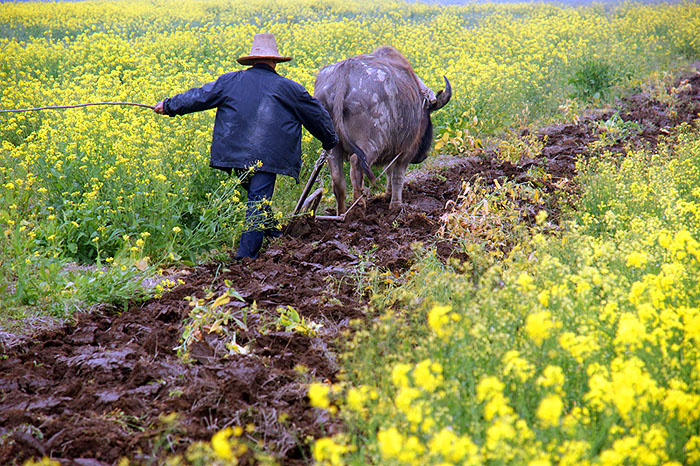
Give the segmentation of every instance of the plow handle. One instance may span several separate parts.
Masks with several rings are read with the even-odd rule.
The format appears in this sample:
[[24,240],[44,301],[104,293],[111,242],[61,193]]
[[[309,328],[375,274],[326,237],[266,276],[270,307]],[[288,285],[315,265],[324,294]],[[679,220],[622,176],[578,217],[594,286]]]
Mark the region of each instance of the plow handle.
[[298,202],[295,208],[293,215],[297,215],[301,210],[314,182],[315,182],[322,167],[324,163],[328,156],[326,151],[322,150],[321,154],[315,164],[311,174],[306,184]]

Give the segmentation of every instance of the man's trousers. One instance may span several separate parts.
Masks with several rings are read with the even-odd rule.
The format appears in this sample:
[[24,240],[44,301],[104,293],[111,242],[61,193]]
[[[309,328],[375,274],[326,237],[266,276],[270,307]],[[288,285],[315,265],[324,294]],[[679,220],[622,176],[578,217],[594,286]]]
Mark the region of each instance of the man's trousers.
[[[276,174],[262,171],[256,171],[243,180],[242,186],[247,192],[247,198],[245,227],[240,239],[240,244],[236,256],[238,258],[247,257],[256,258],[267,232],[273,236],[277,230],[277,226],[271,206],[276,178]],[[240,176],[244,171],[235,170]]]

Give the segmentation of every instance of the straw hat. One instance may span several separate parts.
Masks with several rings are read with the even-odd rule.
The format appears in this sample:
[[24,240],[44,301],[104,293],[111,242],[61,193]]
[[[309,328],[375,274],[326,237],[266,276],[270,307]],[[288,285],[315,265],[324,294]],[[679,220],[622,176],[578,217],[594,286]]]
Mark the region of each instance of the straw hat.
[[239,58],[236,60],[242,65],[251,65],[255,59],[270,59],[279,62],[285,62],[293,59],[290,57],[281,56],[278,51],[274,34],[270,33],[258,33],[260,34],[255,34],[250,54]]

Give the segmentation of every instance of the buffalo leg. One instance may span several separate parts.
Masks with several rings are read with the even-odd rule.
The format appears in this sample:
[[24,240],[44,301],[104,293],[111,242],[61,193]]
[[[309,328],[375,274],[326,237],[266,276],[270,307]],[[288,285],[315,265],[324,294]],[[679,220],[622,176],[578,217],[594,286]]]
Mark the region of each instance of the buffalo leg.
[[[363,174],[357,154],[352,154],[350,158],[351,166],[351,170],[350,172],[353,189],[353,201],[357,201],[361,197],[363,193]],[[366,198],[363,198],[361,202],[363,208],[366,208]]]
[[388,173],[386,177],[386,187],[384,195],[383,195],[385,200],[387,200],[391,199],[392,195],[391,173]]
[[397,209],[402,207],[402,193],[404,181],[404,174],[407,167],[394,165],[390,168],[388,184],[391,184],[391,194],[390,209]]
[[336,199],[337,215],[342,215],[346,211],[345,200],[346,193],[345,176],[343,166],[343,154],[339,151],[338,146],[330,151],[328,160],[328,164],[330,169],[333,186],[333,191]]

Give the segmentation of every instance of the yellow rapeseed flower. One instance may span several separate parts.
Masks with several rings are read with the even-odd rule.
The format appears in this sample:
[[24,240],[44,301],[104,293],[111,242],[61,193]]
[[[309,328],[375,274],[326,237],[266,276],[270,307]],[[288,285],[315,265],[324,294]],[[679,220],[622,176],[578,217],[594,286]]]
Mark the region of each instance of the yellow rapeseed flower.
[[418,399],[421,395],[421,393],[418,389],[411,387],[406,386],[399,389],[399,391],[395,398],[395,404],[398,409],[405,414],[409,413],[414,405],[414,401]]
[[638,268],[644,267],[648,261],[648,257],[646,253],[642,252],[635,251],[628,254],[626,262],[627,266],[630,266]]
[[397,387],[404,387],[409,385],[408,374],[412,368],[410,364],[402,363],[398,363],[393,367],[391,375],[392,380],[393,384]]
[[465,457],[470,456],[474,456],[478,454],[478,447],[468,437],[455,434],[450,428],[444,427],[428,441],[428,446],[432,455],[440,456],[453,463],[457,463],[462,462]]
[[231,460],[234,458],[233,451],[229,442],[229,438],[233,433],[233,429],[230,427],[228,427],[219,431],[213,435],[211,441],[212,447],[214,451],[219,457],[227,460]]
[[565,380],[565,376],[563,371],[560,366],[548,365],[543,371],[541,375],[537,378],[536,384],[544,388],[551,388],[558,392],[562,390]]
[[543,341],[550,336],[550,331],[555,328],[555,324],[552,320],[552,314],[548,311],[541,311],[530,315],[526,318],[525,329],[526,333],[533,341],[536,345],[542,345]]
[[638,318],[635,314],[629,313],[623,313],[620,317],[617,332],[614,341],[615,345],[626,345],[631,348],[638,348],[642,346],[647,338],[645,326]]
[[521,272],[516,280],[516,284],[517,284],[521,292],[525,293],[535,289],[534,280],[530,275],[525,272]]
[[687,338],[695,340],[696,345],[700,345],[700,311],[697,309],[687,311],[684,320],[684,332]]
[[398,457],[402,450],[404,441],[404,437],[399,432],[397,428],[393,426],[387,429],[381,429],[377,434],[377,439],[380,452],[383,458],[389,459]]
[[327,466],[339,466],[345,464],[342,457],[352,449],[347,445],[338,437],[330,438],[326,436],[315,441],[312,452],[316,464]]
[[685,448],[687,464],[696,464],[700,463],[700,435],[692,435],[686,443],[684,447]]
[[330,401],[328,396],[330,391],[330,387],[328,384],[316,383],[312,383],[309,387],[308,391],[308,395],[310,402],[311,406],[324,409],[329,409],[330,405]]
[[368,397],[368,388],[363,386],[364,387],[351,387],[348,391],[346,395],[346,402],[349,408],[355,411],[359,412],[363,410],[366,401]]
[[502,450],[509,449],[508,446],[509,442],[516,438],[517,432],[513,424],[513,419],[509,417],[499,417],[494,423],[487,428],[485,445],[488,450],[495,452]]
[[428,323],[429,327],[439,338],[446,339],[451,335],[452,331],[451,324],[452,326],[451,310],[451,306],[436,305],[431,308],[428,314]]
[[563,409],[563,402],[558,395],[550,395],[542,399],[538,407],[536,414],[544,426],[549,427],[558,425]]
[[440,364],[432,362],[430,359],[425,359],[417,364],[413,372],[413,378],[415,381],[416,385],[428,392],[433,392],[442,382],[442,368]]
[[486,401],[493,397],[493,396],[497,394],[501,394],[505,386],[497,377],[489,376],[482,379],[477,386],[476,390],[477,394],[477,399],[480,401]]
[[520,382],[524,382],[534,375],[534,366],[525,359],[520,356],[520,352],[516,350],[510,350],[504,355],[503,360],[504,368],[502,373],[507,376],[512,374],[520,380]]

